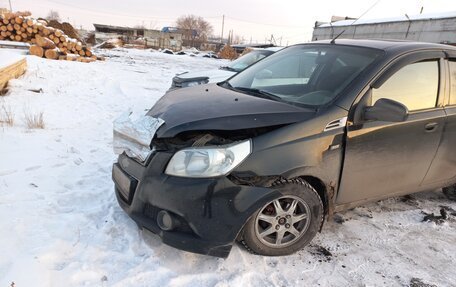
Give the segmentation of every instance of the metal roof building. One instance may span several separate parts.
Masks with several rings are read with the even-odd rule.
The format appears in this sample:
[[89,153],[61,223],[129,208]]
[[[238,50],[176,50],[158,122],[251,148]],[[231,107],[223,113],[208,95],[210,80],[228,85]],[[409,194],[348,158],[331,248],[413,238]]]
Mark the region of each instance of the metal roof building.
[[313,33],[312,39],[313,41],[329,39],[333,38],[343,31],[346,31],[338,38],[355,39],[392,39],[451,44],[456,45],[456,11],[436,14],[423,14],[411,16],[405,15],[401,17],[381,19],[353,20],[345,20],[328,23],[316,22]]

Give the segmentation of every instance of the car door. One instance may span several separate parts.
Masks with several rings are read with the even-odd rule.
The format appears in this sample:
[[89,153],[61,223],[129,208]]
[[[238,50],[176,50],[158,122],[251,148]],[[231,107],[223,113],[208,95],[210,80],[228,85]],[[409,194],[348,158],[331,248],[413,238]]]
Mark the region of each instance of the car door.
[[447,185],[456,182],[456,52],[451,52],[448,59],[445,63],[445,67],[447,71],[447,75],[445,89],[445,106],[444,108],[447,115],[440,144],[439,149],[425,178],[423,184],[441,183],[441,185]]
[[409,111],[408,117],[405,121],[393,122],[374,120],[366,121],[361,118],[351,118],[347,127],[347,131],[343,169],[336,204],[352,204],[386,197],[391,195],[417,191],[430,166],[438,148],[445,121],[445,112],[440,102],[442,65],[444,54],[433,52],[421,52],[408,56],[387,68],[380,77],[371,84],[361,101],[356,105],[354,114],[362,115],[362,111],[368,106],[372,106],[378,100],[382,98],[390,99],[405,105]]

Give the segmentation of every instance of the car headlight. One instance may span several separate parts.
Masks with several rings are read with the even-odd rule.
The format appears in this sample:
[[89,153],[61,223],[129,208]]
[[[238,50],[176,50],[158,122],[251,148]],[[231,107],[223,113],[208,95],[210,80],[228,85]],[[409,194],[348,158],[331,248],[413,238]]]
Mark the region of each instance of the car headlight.
[[237,166],[251,153],[251,140],[247,140],[237,143],[223,146],[211,147],[203,147],[182,149],[174,154],[167,167],[165,173],[169,175],[184,177],[194,177],[198,178],[215,177],[225,175],[232,171]]

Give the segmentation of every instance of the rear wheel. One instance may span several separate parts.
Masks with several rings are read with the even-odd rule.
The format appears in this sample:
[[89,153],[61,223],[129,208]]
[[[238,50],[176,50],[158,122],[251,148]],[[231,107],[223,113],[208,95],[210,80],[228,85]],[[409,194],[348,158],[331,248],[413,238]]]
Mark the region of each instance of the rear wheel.
[[242,242],[249,250],[260,255],[273,256],[278,256],[291,254],[301,249],[311,241],[318,231],[323,219],[323,205],[318,193],[307,182],[297,179],[293,180],[282,180],[273,186],[281,192],[282,196],[265,204],[250,218],[243,229]]
[[456,184],[453,185],[448,187],[446,187],[442,189],[444,194],[447,198],[451,200],[456,201]]

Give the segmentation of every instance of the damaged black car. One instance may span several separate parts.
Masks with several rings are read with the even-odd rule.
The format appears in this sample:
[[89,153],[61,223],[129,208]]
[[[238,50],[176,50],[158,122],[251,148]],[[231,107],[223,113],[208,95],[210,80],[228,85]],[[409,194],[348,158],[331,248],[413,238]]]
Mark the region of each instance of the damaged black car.
[[322,227],[324,220],[336,212],[388,197],[445,187],[449,194],[453,192],[456,176],[456,48],[435,44],[371,40],[338,40],[317,42],[288,47],[257,63],[224,82],[171,91],[159,100],[145,116],[132,120],[128,114],[116,121],[114,131],[114,147],[119,157],[113,168],[115,191],[120,206],[139,226],[157,234],[164,243],[186,251],[227,258],[234,243],[239,240],[250,251],[260,255],[275,256],[291,254],[307,245]]

